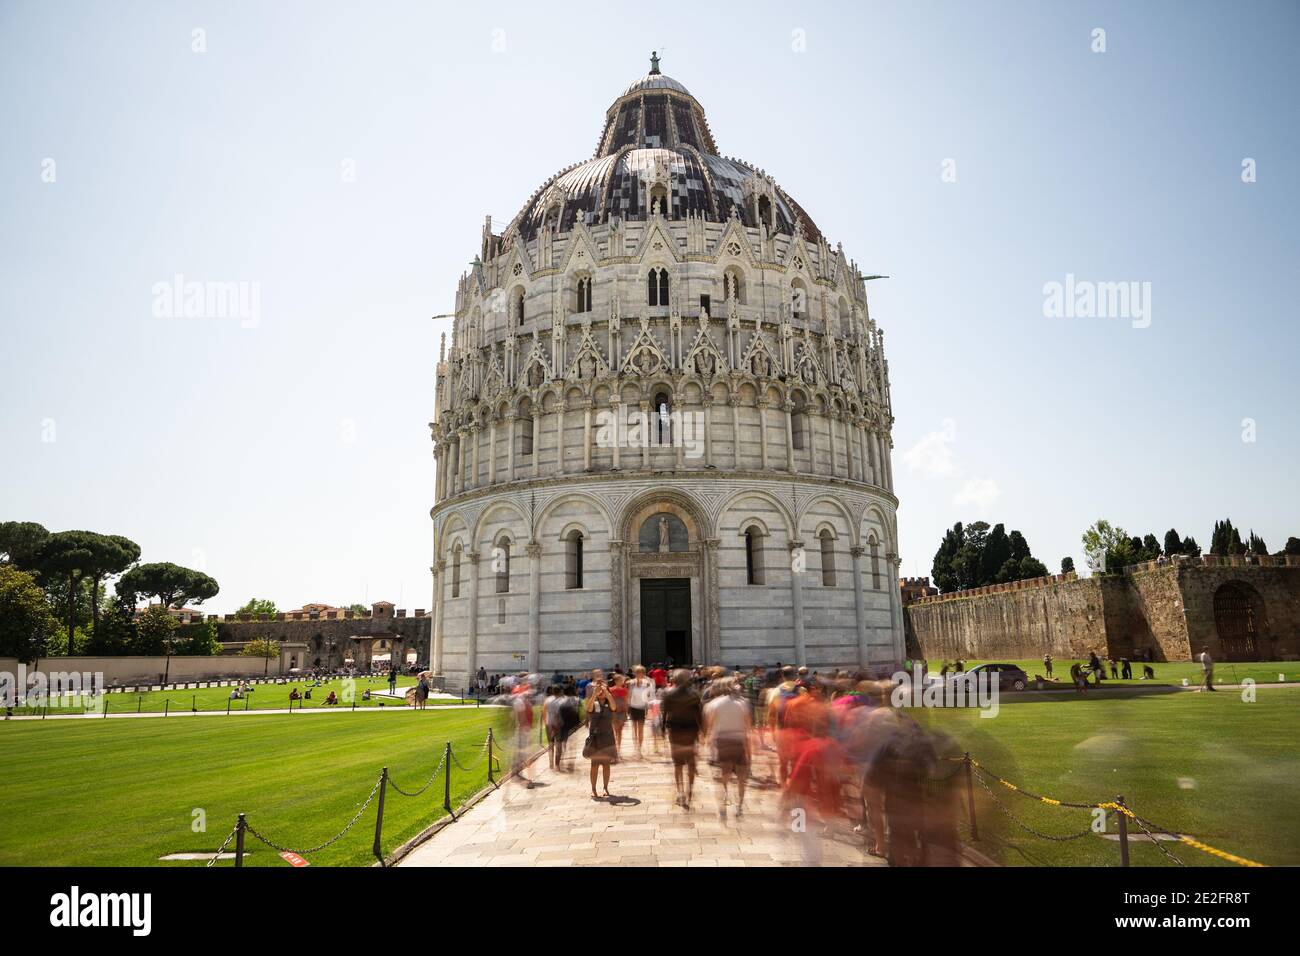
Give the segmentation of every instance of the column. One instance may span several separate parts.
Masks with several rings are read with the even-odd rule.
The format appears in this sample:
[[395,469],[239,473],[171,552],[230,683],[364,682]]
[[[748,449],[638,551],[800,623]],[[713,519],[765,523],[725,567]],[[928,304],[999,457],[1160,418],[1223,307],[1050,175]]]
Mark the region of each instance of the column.
[[621,662],[629,658],[623,653],[624,617],[624,541],[612,538],[609,542],[610,565],[609,576],[611,652],[611,662]]
[[528,665],[530,674],[539,672],[540,642],[540,580],[542,547],[537,541],[530,541],[526,547],[529,563],[529,628]]
[[767,418],[766,413],[769,403],[766,398],[760,398],[756,403],[759,417],[760,425],[761,465],[763,471],[768,471],[768,466]]
[[584,404],[584,471],[589,473],[592,469],[592,435],[593,413],[593,402],[592,398],[586,398]]
[[489,460],[488,483],[495,484],[496,478],[496,446],[497,420],[494,416],[491,421],[489,433]]
[[531,422],[533,441],[532,446],[533,476],[537,477],[540,473],[541,443],[541,421],[543,413],[540,405],[534,405]]
[[897,554],[889,553],[886,557],[886,565],[889,576],[885,583],[890,595],[891,623],[891,644],[892,664],[898,667],[905,658],[905,643],[903,614],[899,584],[899,571],[901,560]]
[[430,665],[435,675],[443,675],[444,634],[443,625],[445,600],[444,593],[444,575],[445,561],[440,558],[431,570],[433,581],[433,607],[432,648],[430,658]]
[[786,431],[786,463],[787,471],[794,475],[796,470],[794,457],[793,434],[793,422],[792,417],[793,403],[789,401],[785,401],[782,406],[785,415]]
[[855,616],[857,633],[859,667],[865,668],[870,664],[866,625],[861,563],[861,559],[864,553],[864,547],[856,546],[850,549],[852,560],[852,569],[854,584]]
[[652,426],[649,415],[650,409],[650,402],[642,401],[639,406],[642,420],[642,467],[648,469],[650,464],[649,449]]
[[796,539],[790,539],[789,548],[791,555],[791,566],[790,581],[791,585],[794,650],[796,666],[807,666],[803,614],[802,591],[802,580],[804,572],[794,571],[794,560],[795,552],[802,547],[802,542]]
[[711,433],[711,416],[710,412],[713,401],[713,396],[707,393],[702,397],[704,434],[704,468],[713,468]]
[[479,571],[479,559],[480,555],[478,551],[469,551],[464,554],[470,565],[469,600],[469,611],[466,644],[466,664],[468,679],[472,681],[478,669],[477,653]]
[[477,487],[479,482],[479,453],[480,443],[478,437],[481,427],[476,421],[471,427],[470,431],[472,444],[471,467],[471,473],[468,487]]
[[827,416],[827,420],[829,431],[830,469],[831,478],[838,477],[838,458],[836,428],[837,417],[835,415],[833,410],[830,410]]
[[611,396],[607,402],[613,419],[612,471],[620,471],[620,451],[622,442],[626,433],[626,425],[624,407],[621,401],[617,401]]
[[734,393],[728,398],[732,411],[733,457],[733,468],[739,470],[741,466],[741,449],[739,421],[739,399]]
[[721,665],[720,598],[720,577],[718,557],[720,539],[716,538],[705,539],[705,550],[703,556],[705,560],[705,571],[707,575],[705,586],[701,589],[707,603],[707,617],[702,614],[702,620],[706,621],[710,655],[705,659]]
[[452,459],[454,467],[451,477],[451,492],[453,496],[461,490],[462,484],[462,446],[460,433],[458,432],[455,437],[454,444],[454,451]]
[[507,443],[507,481],[513,481],[515,476],[515,457],[514,453],[515,443],[515,430],[516,414],[513,410],[506,413]]
[[557,438],[557,457],[556,474],[563,474],[565,470],[564,451],[564,437],[565,417],[567,410],[567,399],[561,399],[555,413]]

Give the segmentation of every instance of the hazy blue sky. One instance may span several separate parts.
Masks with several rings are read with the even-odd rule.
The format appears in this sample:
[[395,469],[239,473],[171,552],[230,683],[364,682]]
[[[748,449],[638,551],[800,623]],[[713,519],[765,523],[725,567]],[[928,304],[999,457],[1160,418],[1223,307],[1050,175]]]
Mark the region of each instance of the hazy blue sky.
[[[1051,568],[1068,552],[1082,565],[1080,531],[1102,515],[1138,534],[1174,526],[1208,546],[1212,522],[1227,515],[1277,549],[1300,530],[1296,311],[1300,4],[1292,3],[901,3],[785,4],[75,3],[0,2],[0,518],[126,534],[142,544],[145,559],[201,565],[223,585],[210,609],[227,612],[255,594],[280,604],[386,600],[428,608],[433,468],[428,434],[440,314],[451,310],[456,279],[475,253],[484,214],[503,226],[554,170],[591,155],[607,105],[646,69],[649,50],[702,101],[721,151],[765,167],[866,272],[893,276],[869,286],[891,362],[903,572],[926,575],[944,526],[980,518],[1020,529]],[[1150,282],[1150,326],[1120,318],[1045,318],[1044,284],[1079,280]],[[153,288],[179,274],[191,280],[257,283],[258,321],[155,317]],[[1245,158],[1256,161],[1257,182],[1241,181]],[[1105,29],[1106,52],[1093,52],[1095,28]],[[1243,441],[1243,419],[1255,420],[1255,441]]]

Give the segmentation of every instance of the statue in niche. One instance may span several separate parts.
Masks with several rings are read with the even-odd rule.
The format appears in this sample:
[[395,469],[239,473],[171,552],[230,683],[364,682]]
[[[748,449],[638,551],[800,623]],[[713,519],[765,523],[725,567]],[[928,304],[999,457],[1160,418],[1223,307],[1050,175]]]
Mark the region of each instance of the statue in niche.
[[661,516],[658,523],[659,545],[659,553],[665,553],[669,552],[669,531],[667,519]]
[[579,374],[581,378],[586,379],[594,378],[595,374],[595,364],[594,360],[590,354],[586,354],[579,362]]

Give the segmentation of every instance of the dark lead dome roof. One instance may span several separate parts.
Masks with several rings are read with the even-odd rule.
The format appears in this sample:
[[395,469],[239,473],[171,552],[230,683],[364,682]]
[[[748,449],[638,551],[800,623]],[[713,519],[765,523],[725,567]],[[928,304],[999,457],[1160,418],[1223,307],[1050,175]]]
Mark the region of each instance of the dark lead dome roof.
[[[724,222],[733,211],[746,226],[758,226],[754,212],[745,203],[745,183],[759,174],[755,167],[741,161],[720,157],[701,105],[683,84],[659,72],[657,56],[652,56],[650,72],[630,85],[608,110],[594,158],[557,173],[534,193],[514,221],[526,242],[534,237],[544,221],[558,219],[560,231],[569,231],[580,214],[589,225],[606,221],[613,215],[629,221],[646,219],[644,180],[653,177],[657,162],[667,169],[670,186],[670,219],[684,218],[687,212],[703,215],[709,221]],[[817,227],[797,203],[777,186],[773,211],[775,231],[794,235],[798,230],[811,242],[821,237]]]

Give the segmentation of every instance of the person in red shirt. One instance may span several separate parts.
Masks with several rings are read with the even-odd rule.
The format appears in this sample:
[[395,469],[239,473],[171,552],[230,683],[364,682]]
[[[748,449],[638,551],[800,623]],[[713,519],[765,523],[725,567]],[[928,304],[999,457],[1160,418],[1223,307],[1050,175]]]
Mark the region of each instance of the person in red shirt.
[[661,690],[666,687],[668,680],[668,674],[661,664],[655,664],[653,668],[649,673],[649,677],[654,681],[656,688]]
[[821,862],[821,835],[840,811],[842,781],[844,776],[845,756],[841,747],[834,739],[824,734],[807,734],[795,746],[795,754],[782,802],[792,813],[799,812],[798,825],[795,829],[803,839],[805,863],[815,865]]

